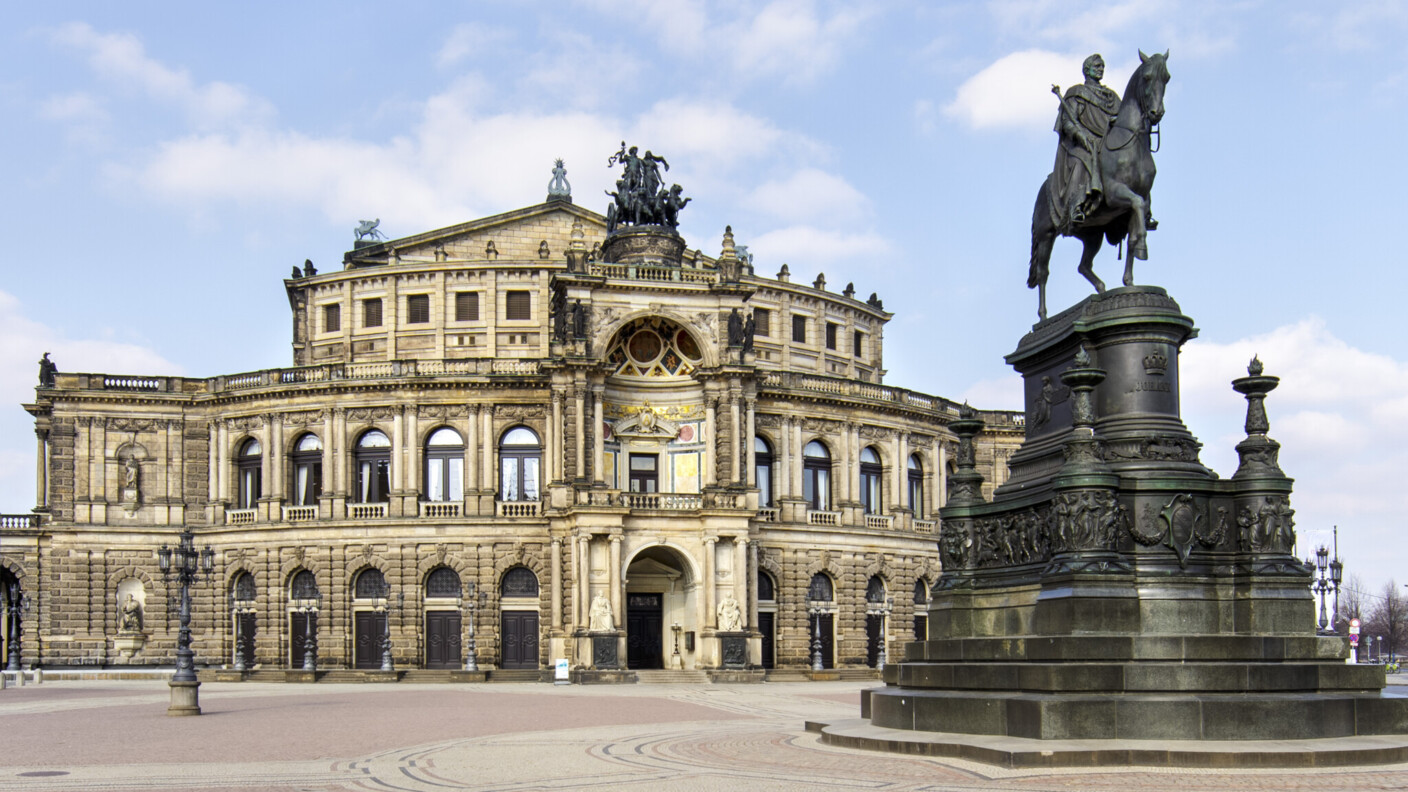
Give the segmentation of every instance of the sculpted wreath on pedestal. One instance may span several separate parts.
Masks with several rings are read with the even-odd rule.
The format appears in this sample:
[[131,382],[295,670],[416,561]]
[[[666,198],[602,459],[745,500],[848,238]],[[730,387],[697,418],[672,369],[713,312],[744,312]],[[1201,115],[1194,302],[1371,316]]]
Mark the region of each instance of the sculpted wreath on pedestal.
[[1123,278],[1124,285],[1133,286],[1133,260],[1147,258],[1146,232],[1158,227],[1150,212],[1150,192],[1156,175],[1151,137],[1164,112],[1163,97],[1170,76],[1166,64],[1168,53],[1149,55],[1140,52],[1141,63],[1129,80],[1123,101],[1113,90],[1101,85],[1105,64],[1099,55],[1093,55],[1084,62],[1085,84],[1071,87],[1062,98],[1054,85],[1060,104],[1055,129],[1061,137],[1054,168],[1039,190],[1034,209],[1028,286],[1039,290],[1039,317],[1047,318],[1045,291],[1053,243],[1058,235],[1077,237],[1085,247],[1077,270],[1101,293],[1106,287],[1093,271],[1092,264],[1103,237],[1112,245],[1126,239],[1129,246]]

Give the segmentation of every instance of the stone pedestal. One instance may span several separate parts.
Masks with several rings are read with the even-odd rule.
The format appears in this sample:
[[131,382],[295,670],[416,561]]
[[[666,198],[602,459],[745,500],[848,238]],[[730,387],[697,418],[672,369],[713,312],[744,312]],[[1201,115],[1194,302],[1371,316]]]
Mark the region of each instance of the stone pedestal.
[[[873,691],[866,708],[880,748],[888,731],[931,732],[939,753],[959,735],[988,735],[1033,740],[1248,741],[1408,734],[1408,699],[1383,698],[1383,668],[1346,664],[1343,639],[1316,635],[1309,571],[1295,556],[1289,479],[1278,466],[1261,399],[1277,385],[1257,361],[1232,386],[1248,398],[1247,439],[1237,446],[1243,465],[1232,479],[1220,479],[1199,462],[1200,446],[1179,415],[1178,351],[1197,331],[1162,288],[1131,286],[1096,295],[1034,327],[1007,359],[1025,378],[1026,441],[1010,462],[1011,476],[984,502],[971,448],[982,422],[969,413],[949,425],[960,440],[939,542],[944,565],[928,614],[931,640],[906,644],[903,661],[884,668],[885,688]],[[914,740],[895,736],[892,747]]]
[[167,712],[167,716],[197,716],[201,714],[198,697],[198,691],[201,683],[197,681],[173,681],[168,682],[170,689],[170,704]]
[[720,667],[724,669],[741,669],[747,667],[747,632],[724,633],[720,632],[717,637],[720,644],[721,654]]
[[592,659],[591,668],[598,670],[617,670],[621,668],[619,660],[619,636],[615,632],[607,634],[592,634]]
[[113,640],[113,650],[117,655],[116,661],[120,663],[130,662],[143,647],[146,639],[143,633],[119,633]]

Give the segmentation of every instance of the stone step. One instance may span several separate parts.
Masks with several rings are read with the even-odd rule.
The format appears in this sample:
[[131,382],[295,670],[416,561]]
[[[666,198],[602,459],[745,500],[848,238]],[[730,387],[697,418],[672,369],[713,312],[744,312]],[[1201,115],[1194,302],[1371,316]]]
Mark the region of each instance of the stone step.
[[1364,693],[1381,691],[1385,683],[1383,667],[1330,661],[1317,663],[1263,663],[1212,662],[1194,663],[1153,662],[1107,663],[1085,662],[1061,663],[968,663],[912,662],[887,668],[886,681],[907,689],[923,689],[1052,693],[1318,693],[1339,692]]
[[544,681],[551,681],[550,676],[545,679],[544,674],[551,674],[553,670],[533,669],[494,669],[488,673],[488,682],[519,683],[534,683]]
[[962,637],[905,643],[904,654],[905,661],[981,662],[1158,661],[1187,662],[1228,661],[1268,662],[1345,660],[1348,650],[1345,638],[1335,636],[1169,635],[1079,635],[1047,636],[1015,635],[1006,637]]
[[710,680],[704,671],[696,670],[660,670],[636,670],[638,684],[708,684]]

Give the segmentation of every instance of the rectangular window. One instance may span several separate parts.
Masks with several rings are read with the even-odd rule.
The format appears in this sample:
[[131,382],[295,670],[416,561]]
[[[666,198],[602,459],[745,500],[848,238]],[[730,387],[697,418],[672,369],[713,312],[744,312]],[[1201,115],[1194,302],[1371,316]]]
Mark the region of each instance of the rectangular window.
[[336,304],[326,305],[323,308],[324,332],[336,332],[340,331],[340,305]]
[[639,454],[631,453],[630,458],[630,492],[653,493],[657,491],[658,479],[658,454]]
[[796,343],[806,343],[806,317],[797,315],[792,316],[792,341]]
[[531,296],[529,291],[510,291],[506,293],[505,306],[505,320],[512,321],[531,320]]
[[827,323],[826,328],[826,348],[832,350],[837,350],[837,334],[838,326],[834,323]]
[[863,333],[860,331],[855,331],[853,338],[853,353],[856,358],[862,358],[863,340]]
[[480,317],[479,292],[457,292],[455,298],[455,320],[460,322],[469,321],[478,321]]
[[768,309],[754,308],[755,332],[755,336],[770,337],[770,313]]
[[380,327],[382,324],[382,301],[379,297],[363,300],[364,314],[364,327]]
[[428,323],[430,319],[430,295],[407,295],[407,323]]

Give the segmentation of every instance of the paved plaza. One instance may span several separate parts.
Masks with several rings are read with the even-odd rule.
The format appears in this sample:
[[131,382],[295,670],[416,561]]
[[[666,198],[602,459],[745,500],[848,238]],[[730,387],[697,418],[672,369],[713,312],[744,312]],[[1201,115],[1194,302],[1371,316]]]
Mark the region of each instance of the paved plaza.
[[962,761],[890,755],[825,746],[803,723],[856,717],[860,690],[875,682],[559,687],[542,684],[204,684],[201,690],[202,718],[167,718],[168,689],[161,681],[52,681],[1,690],[0,792],[67,790],[275,790],[285,792],[344,790],[641,790],[1141,790],[1314,789],[1408,789],[1408,765],[1297,771],[1220,771],[1153,768],[1016,772]]

